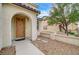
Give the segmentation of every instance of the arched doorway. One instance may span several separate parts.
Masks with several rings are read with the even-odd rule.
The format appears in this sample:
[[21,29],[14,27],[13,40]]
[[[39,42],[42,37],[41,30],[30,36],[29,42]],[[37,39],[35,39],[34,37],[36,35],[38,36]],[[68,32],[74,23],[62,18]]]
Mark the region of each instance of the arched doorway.
[[29,19],[26,15],[22,14],[15,14],[12,19],[12,20],[11,24],[12,22],[11,30],[12,34],[11,32],[12,40],[22,40],[26,38],[31,38],[32,34],[31,36],[31,32],[32,30],[31,29],[32,25],[31,27],[31,22],[30,17]]

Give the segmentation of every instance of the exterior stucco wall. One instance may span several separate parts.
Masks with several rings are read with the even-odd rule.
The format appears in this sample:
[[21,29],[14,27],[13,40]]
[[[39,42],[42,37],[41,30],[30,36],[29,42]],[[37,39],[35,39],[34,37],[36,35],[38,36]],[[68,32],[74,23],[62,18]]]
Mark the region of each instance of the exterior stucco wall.
[[4,35],[3,40],[3,47],[8,46],[12,44],[12,40],[10,39],[14,39],[12,37],[11,27],[11,23],[12,17],[16,14],[21,13],[29,17],[32,23],[31,25],[32,27],[31,31],[32,29],[32,40],[35,40],[37,37],[37,27],[36,29],[37,25],[37,24],[36,20],[37,22],[36,18],[36,14],[33,12],[20,7],[15,5],[9,4],[3,4],[3,10],[4,18],[3,18],[5,21],[3,23],[4,26],[3,27],[4,31],[3,29],[3,37]]
[[15,19],[12,19],[11,24],[11,34],[12,40],[16,39],[16,26],[15,28],[16,24]]
[[32,39],[33,41],[37,39],[37,17],[31,17],[32,19]]
[[[57,25],[48,25],[47,21],[40,21],[42,22],[38,22],[40,23],[39,26],[40,32],[43,31],[56,32],[60,31],[57,29],[59,29]],[[44,29],[44,27],[47,27],[47,29]]]
[[2,5],[0,3],[0,50],[2,46],[2,27],[3,29],[2,24]]
[[26,18],[25,23],[25,37],[30,39],[32,35],[31,36],[32,32],[31,20],[30,20]]
[[71,24],[67,27],[71,30],[74,31],[76,28],[77,30],[77,25],[73,24]]
[[[58,32],[59,30],[59,29],[58,25],[53,24],[55,25],[48,25],[47,20],[45,21],[40,21],[39,23],[39,27],[40,31],[39,32],[45,31],[54,32]],[[68,27],[68,29],[72,31],[76,31],[77,27],[78,26],[74,24],[70,24]],[[47,27],[47,29],[44,29],[44,27]]]
[[41,31],[42,33],[43,28],[42,21],[38,21],[38,34],[39,36]]

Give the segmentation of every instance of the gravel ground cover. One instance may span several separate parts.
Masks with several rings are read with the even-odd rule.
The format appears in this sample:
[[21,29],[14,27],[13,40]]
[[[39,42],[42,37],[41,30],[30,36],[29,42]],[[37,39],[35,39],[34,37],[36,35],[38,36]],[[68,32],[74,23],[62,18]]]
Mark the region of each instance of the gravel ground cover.
[[79,46],[77,46],[65,43],[59,41],[48,39],[50,38],[41,37],[37,37],[39,38],[35,41],[33,41],[33,44],[41,50],[44,54],[49,55],[79,55]]

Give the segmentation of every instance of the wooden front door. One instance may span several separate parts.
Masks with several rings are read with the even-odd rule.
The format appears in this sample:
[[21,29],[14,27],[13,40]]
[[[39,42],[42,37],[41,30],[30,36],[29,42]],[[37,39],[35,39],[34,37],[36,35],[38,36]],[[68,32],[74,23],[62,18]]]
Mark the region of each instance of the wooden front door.
[[21,39],[25,37],[25,19],[17,18],[16,19],[16,38]]

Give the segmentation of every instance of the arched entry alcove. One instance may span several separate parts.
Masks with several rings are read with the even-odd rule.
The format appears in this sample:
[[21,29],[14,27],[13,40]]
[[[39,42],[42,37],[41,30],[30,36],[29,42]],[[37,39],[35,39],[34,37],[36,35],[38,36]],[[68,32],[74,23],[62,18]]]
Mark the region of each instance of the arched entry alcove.
[[31,20],[29,17],[24,14],[18,13],[19,14],[15,14],[12,18],[11,25],[11,36],[12,40],[19,40],[27,38],[31,39],[32,35],[32,31]]

